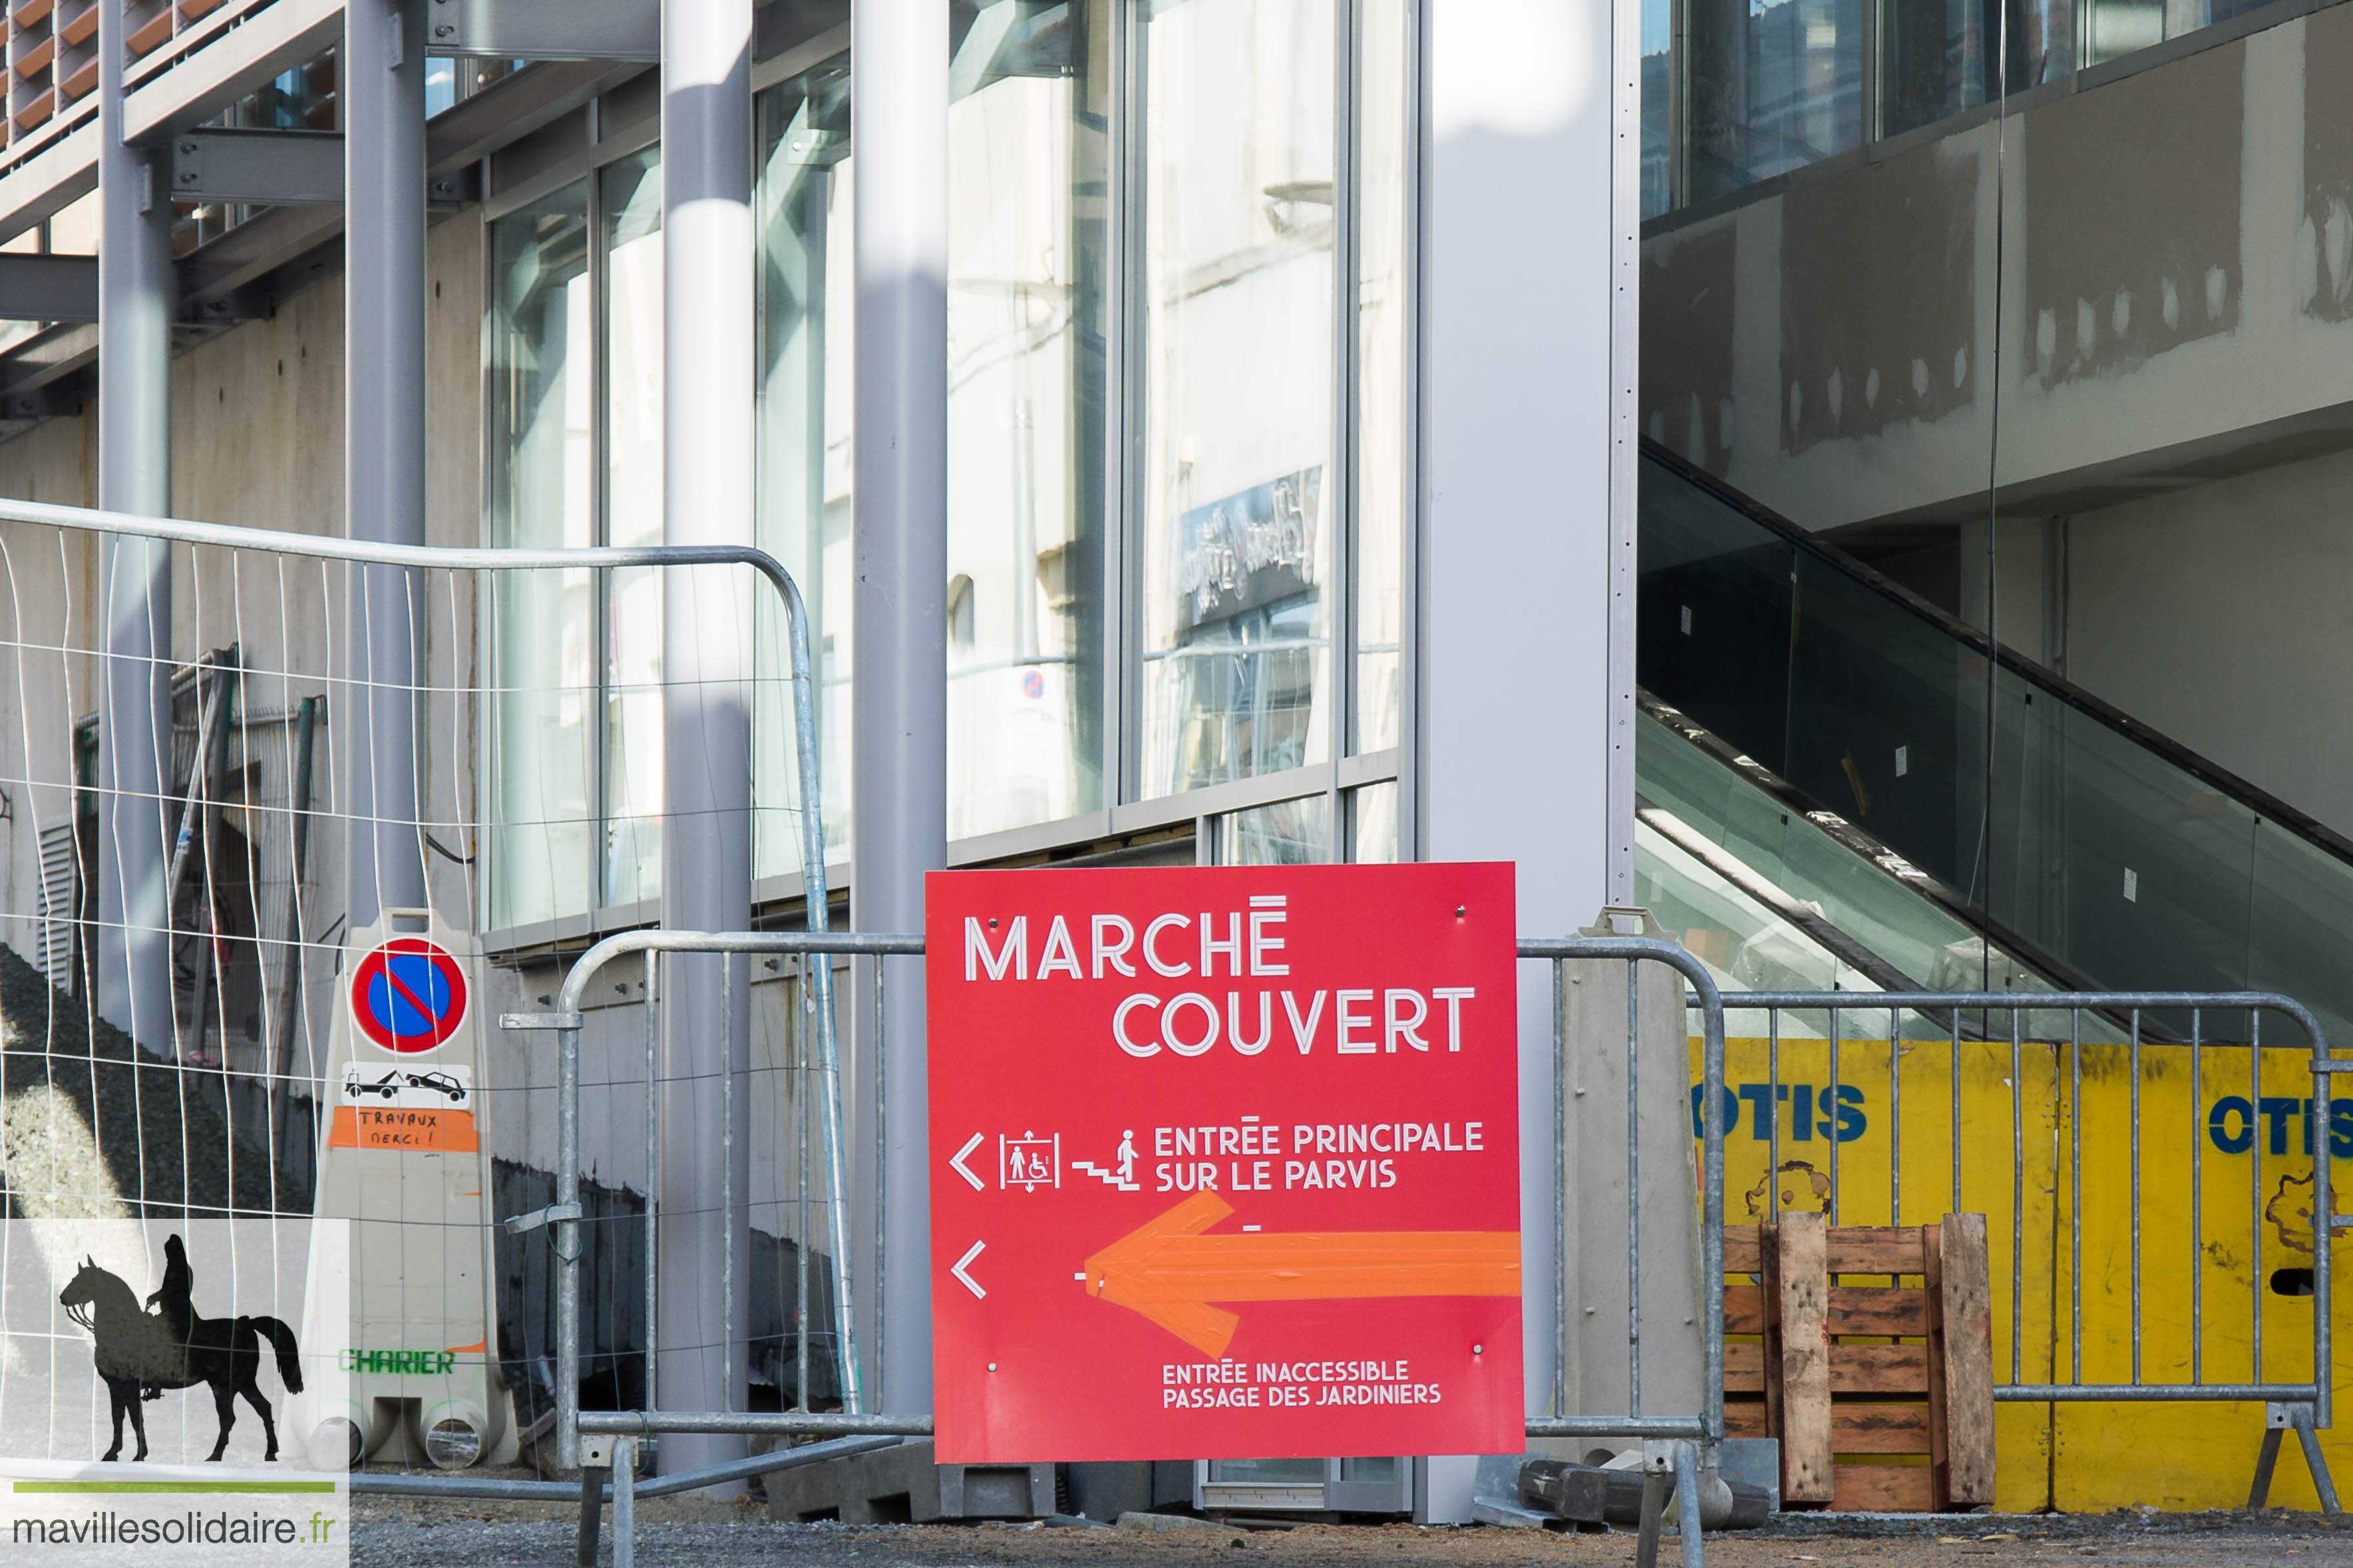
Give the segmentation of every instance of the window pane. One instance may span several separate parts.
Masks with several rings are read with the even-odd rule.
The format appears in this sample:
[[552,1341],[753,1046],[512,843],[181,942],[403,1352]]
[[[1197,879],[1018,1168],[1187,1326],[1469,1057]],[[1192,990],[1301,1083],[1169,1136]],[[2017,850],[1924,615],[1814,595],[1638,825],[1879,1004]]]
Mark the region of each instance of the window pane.
[[1100,805],[1105,197],[1109,0],[1037,7],[1023,0],[996,0],[952,11],[948,333],[948,468],[951,617],[948,658],[948,835],[955,838],[1060,818]]
[[[2000,98],[2002,85],[1999,68],[2003,23],[2000,6],[1987,0],[1888,0],[1883,126],[1889,136]],[[2009,89],[2017,92],[2070,72],[2073,27],[2073,7],[2058,0],[2008,0]],[[2104,6],[2094,9],[2095,28],[2113,13]],[[2155,8],[2161,30],[2165,5]]]
[[1408,258],[1409,174],[1414,143],[1409,49],[1411,8],[1407,0],[1360,0],[1357,182],[1358,315],[1356,621],[1355,751],[1376,752],[1398,744],[1404,521],[1410,506],[1407,454],[1411,437],[1407,367],[1409,339]]
[[[851,161],[848,155],[849,74],[845,56],[761,94],[755,108],[761,159],[755,198],[758,229],[757,539],[794,574],[811,617],[810,650],[819,697],[818,731],[826,845],[835,853],[849,843],[851,452]],[[800,799],[785,618],[771,595],[755,598],[754,853],[755,877],[797,874],[802,867]]]
[[[497,574],[491,579],[491,713],[488,783],[491,837],[488,923],[495,929],[586,910],[590,899],[594,666],[593,573],[567,571]],[[591,437],[593,397],[585,184],[576,184],[494,225],[491,237],[490,521],[491,543],[499,547],[583,547],[593,542],[595,485]]]
[[1667,211],[1670,199],[1670,160],[1672,153],[1672,7],[1670,0],[1641,0],[1640,44],[1641,127],[1641,216],[1644,220]]
[[1353,840],[1351,859],[1359,864],[1392,864],[1399,859],[1398,787],[1395,780],[1360,787],[1353,793],[1352,813]]
[[1331,804],[1329,796],[1318,795],[1229,814],[1223,820],[1220,862],[1230,866],[1323,864],[1332,861]]
[[1324,1481],[1324,1460],[1313,1458],[1303,1459],[1211,1460],[1208,1479],[1214,1483],[1252,1483],[1263,1485],[1304,1485],[1321,1487]]
[[[663,538],[661,186],[659,151],[648,149],[607,167],[602,173],[607,275],[607,537],[615,545],[657,544]],[[609,573],[605,622],[607,641],[603,898],[609,905],[659,897],[663,758],[661,680],[661,579],[655,570],[638,569]]]
[[1147,797],[1322,761],[1330,752],[1328,545],[1321,517],[1332,416],[1334,22],[1331,0],[1175,0],[1145,23],[1141,390],[1144,408],[1136,502],[1142,517],[1141,793]]
[[2088,0],[2088,35],[2084,64],[2094,65],[2250,11],[2264,0]]
[[1692,0],[1688,15],[1692,105],[1690,161],[1693,199],[1699,202],[1861,144],[1861,0]]

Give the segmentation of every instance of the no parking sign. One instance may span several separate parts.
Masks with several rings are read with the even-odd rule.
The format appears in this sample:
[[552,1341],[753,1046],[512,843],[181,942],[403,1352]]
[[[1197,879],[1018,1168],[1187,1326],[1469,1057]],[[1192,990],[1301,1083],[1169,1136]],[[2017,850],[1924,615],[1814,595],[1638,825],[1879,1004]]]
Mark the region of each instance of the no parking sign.
[[378,1047],[401,1054],[432,1051],[449,1038],[463,1022],[467,1006],[467,987],[462,968],[448,952],[422,937],[395,937],[367,953],[355,967],[351,987],[353,1018],[363,1035]]

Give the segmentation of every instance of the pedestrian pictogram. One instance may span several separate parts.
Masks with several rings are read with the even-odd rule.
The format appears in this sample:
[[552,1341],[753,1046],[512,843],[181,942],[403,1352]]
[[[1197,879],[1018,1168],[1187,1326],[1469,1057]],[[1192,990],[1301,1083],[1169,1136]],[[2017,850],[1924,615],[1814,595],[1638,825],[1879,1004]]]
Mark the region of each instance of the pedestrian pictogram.
[[999,1139],[1001,1187],[1019,1187],[1033,1194],[1042,1185],[1050,1188],[1060,1187],[1060,1136],[1042,1137],[1027,1130],[1021,1136]]
[[1134,1179],[1136,1156],[1133,1128],[1123,1130],[1121,1142],[1110,1167],[1082,1160],[1072,1160],[1072,1169],[1092,1177],[1119,1191],[1134,1192],[1142,1189]]
[[354,1019],[362,1034],[376,1046],[400,1054],[434,1050],[448,1039],[463,1023],[468,1001],[465,978],[458,961],[444,949],[421,937],[395,937],[367,953],[354,968],[351,989]]

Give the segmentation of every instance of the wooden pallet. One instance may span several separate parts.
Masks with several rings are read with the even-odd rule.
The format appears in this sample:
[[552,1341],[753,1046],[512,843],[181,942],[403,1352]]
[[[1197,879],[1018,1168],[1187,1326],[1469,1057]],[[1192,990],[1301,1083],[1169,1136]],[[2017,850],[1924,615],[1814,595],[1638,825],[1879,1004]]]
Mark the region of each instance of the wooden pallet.
[[[1783,1213],[1778,1226],[1727,1227],[1725,1240],[1726,1435],[1779,1438],[1783,1506],[1823,1506],[1853,1510],[1929,1511],[1971,1508],[1994,1501],[1995,1458],[1991,1364],[1991,1308],[1986,1225],[1983,1215],[1947,1215],[1939,1225],[1915,1227],[1829,1226],[1820,1214]],[[1873,1283],[1841,1283],[1845,1276],[1871,1277]],[[1909,1463],[1871,1462],[1899,1455]]]

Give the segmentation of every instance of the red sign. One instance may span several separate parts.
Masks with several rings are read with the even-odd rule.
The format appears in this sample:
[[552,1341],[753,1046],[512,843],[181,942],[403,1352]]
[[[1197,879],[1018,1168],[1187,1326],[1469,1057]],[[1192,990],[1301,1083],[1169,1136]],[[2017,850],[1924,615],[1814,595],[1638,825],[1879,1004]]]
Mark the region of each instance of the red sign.
[[1519,1452],[1524,1446],[1514,881],[1508,864],[935,873],[927,881],[929,1104],[937,1458],[957,1463]]
[[467,1003],[467,989],[462,968],[450,953],[421,937],[396,937],[370,951],[354,968],[351,992],[355,1021],[364,1037],[381,1047],[402,1054],[429,1051],[444,1044],[463,1022]]

